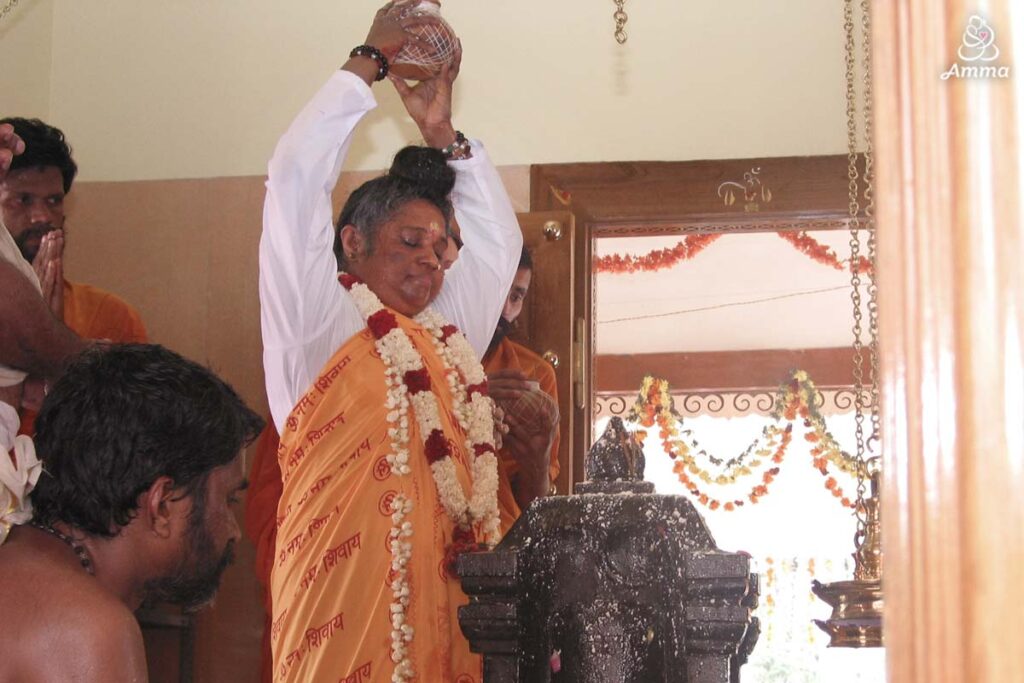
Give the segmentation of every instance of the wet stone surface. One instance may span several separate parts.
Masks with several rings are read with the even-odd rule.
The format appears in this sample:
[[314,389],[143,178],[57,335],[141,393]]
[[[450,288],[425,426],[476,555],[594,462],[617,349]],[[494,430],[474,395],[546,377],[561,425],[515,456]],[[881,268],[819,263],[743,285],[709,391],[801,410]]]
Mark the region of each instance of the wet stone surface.
[[643,460],[615,461],[630,456],[628,435],[611,429],[587,456],[589,467],[599,446],[599,477],[582,486],[586,494],[538,499],[531,505],[495,551],[460,556],[458,569],[471,603],[460,610],[459,622],[473,649],[485,656],[485,683],[544,682],[607,683],[674,681],[700,683],[739,681],[739,669],[757,641],[757,621],[750,616],[759,590],[747,555],[718,551],[703,519],[686,498],[651,494],[649,484],[642,481]]

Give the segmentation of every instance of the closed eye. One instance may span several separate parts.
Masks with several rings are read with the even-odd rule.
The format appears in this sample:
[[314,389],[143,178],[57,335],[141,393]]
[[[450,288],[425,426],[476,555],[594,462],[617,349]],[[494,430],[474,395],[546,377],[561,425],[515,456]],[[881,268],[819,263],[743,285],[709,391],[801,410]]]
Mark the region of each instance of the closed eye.
[[249,487],[249,483],[248,479],[243,479],[235,489],[231,493],[228,498],[229,504],[235,504],[240,502],[240,497],[238,494],[245,490]]

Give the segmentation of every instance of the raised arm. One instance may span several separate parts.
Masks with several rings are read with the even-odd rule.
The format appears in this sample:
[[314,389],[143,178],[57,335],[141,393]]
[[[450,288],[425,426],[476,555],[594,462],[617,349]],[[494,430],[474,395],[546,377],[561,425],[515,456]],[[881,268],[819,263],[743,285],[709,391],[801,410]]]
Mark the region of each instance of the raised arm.
[[53,316],[33,284],[11,263],[0,258],[0,289],[4,294],[0,298],[0,365],[6,365],[44,378],[55,378],[61,374],[67,362],[85,348],[86,343]]
[[[449,162],[457,174],[452,199],[463,242],[458,258],[446,274],[443,287],[434,305],[448,319],[461,329],[479,356],[483,357],[492,336],[517,268],[522,245],[522,235],[512,206],[499,175],[479,140],[470,140],[469,153]],[[456,131],[452,123],[451,101],[453,84],[458,74],[461,58],[461,44],[451,66],[446,68],[436,77],[411,87],[399,79],[392,80],[410,115],[417,124],[427,144],[444,150],[456,142]]]
[[338,71],[313,97],[279,141],[269,165],[259,257],[261,317],[266,382],[271,411],[278,428],[332,351],[331,340],[339,333],[338,326],[344,322],[334,259],[331,195],[356,124],[376,103],[364,81],[349,71]]
[[464,244],[458,259],[447,273],[443,288],[437,300],[437,308],[462,330],[481,359],[492,337],[517,269],[523,240],[515,213],[501,179],[480,141],[472,139],[473,157],[467,160],[449,162],[457,174],[452,197]]
[[[282,137],[269,164],[263,231],[260,246],[260,298],[266,384],[271,411],[278,430],[301,394],[307,390],[316,373],[340,345],[364,326],[357,310],[336,282],[337,266],[333,251],[334,232],[331,197],[356,125],[377,104],[369,88],[378,73],[378,64],[370,56],[351,57],[312,98]],[[365,41],[391,59],[411,37],[404,29],[415,21],[400,19],[401,10],[409,1],[387,4],[377,14]]]

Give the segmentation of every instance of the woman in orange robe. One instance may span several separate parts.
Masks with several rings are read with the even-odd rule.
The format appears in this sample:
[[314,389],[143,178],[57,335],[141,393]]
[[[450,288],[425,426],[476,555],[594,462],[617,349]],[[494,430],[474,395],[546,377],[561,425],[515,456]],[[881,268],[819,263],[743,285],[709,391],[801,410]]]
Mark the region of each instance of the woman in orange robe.
[[[277,455],[282,481],[271,579],[273,675],[278,681],[481,681],[481,665],[458,628],[457,608],[466,601],[449,561],[460,548],[497,535],[497,479],[489,399],[480,362],[516,268],[522,240],[510,202],[480,142],[463,138],[451,125],[451,86],[458,69],[458,58],[437,77],[411,87],[397,80],[395,86],[430,148],[403,150],[388,176],[368,182],[351,195],[335,228],[331,219],[330,196],[356,124],[375,104],[369,87],[412,36],[407,30],[422,20],[403,16],[411,2],[386,5],[377,15],[366,41],[305,107],[280,142],[270,163],[260,255],[260,292],[268,397],[281,442]],[[441,268],[453,205],[465,247],[447,275]],[[348,275],[343,287],[335,273],[339,264]]]

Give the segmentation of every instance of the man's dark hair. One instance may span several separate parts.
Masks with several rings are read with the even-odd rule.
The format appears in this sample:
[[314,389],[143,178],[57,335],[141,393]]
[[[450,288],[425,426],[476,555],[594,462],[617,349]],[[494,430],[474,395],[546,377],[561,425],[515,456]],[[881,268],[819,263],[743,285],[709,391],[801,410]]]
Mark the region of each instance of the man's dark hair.
[[531,253],[525,245],[523,245],[518,267],[518,270],[529,270],[532,274],[533,268],[533,261]]
[[347,264],[340,238],[342,227],[352,224],[363,236],[370,252],[375,247],[377,230],[406,204],[415,200],[425,200],[436,206],[445,219],[446,232],[450,230],[452,207],[449,195],[454,187],[455,173],[447,164],[443,152],[429,147],[407,146],[397,153],[387,174],[364,183],[349,196],[342,210],[336,225],[334,250],[340,270],[344,270]]
[[11,124],[15,132],[25,143],[25,151],[13,159],[9,170],[32,168],[58,167],[62,176],[64,193],[69,192],[77,172],[77,166],[72,157],[72,151],[62,131],[38,119],[29,119],[17,117],[0,118],[0,124]]
[[87,350],[75,361],[47,395],[37,420],[35,442],[44,471],[32,496],[35,520],[45,525],[61,521],[92,535],[111,537],[131,521],[137,510],[138,498],[158,477],[167,476],[188,495],[202,494],[210,471],[231,461],[263,428],[263,420],[247,407],[231,387],[208,370],[160,346],[145,344],[125,344]]

